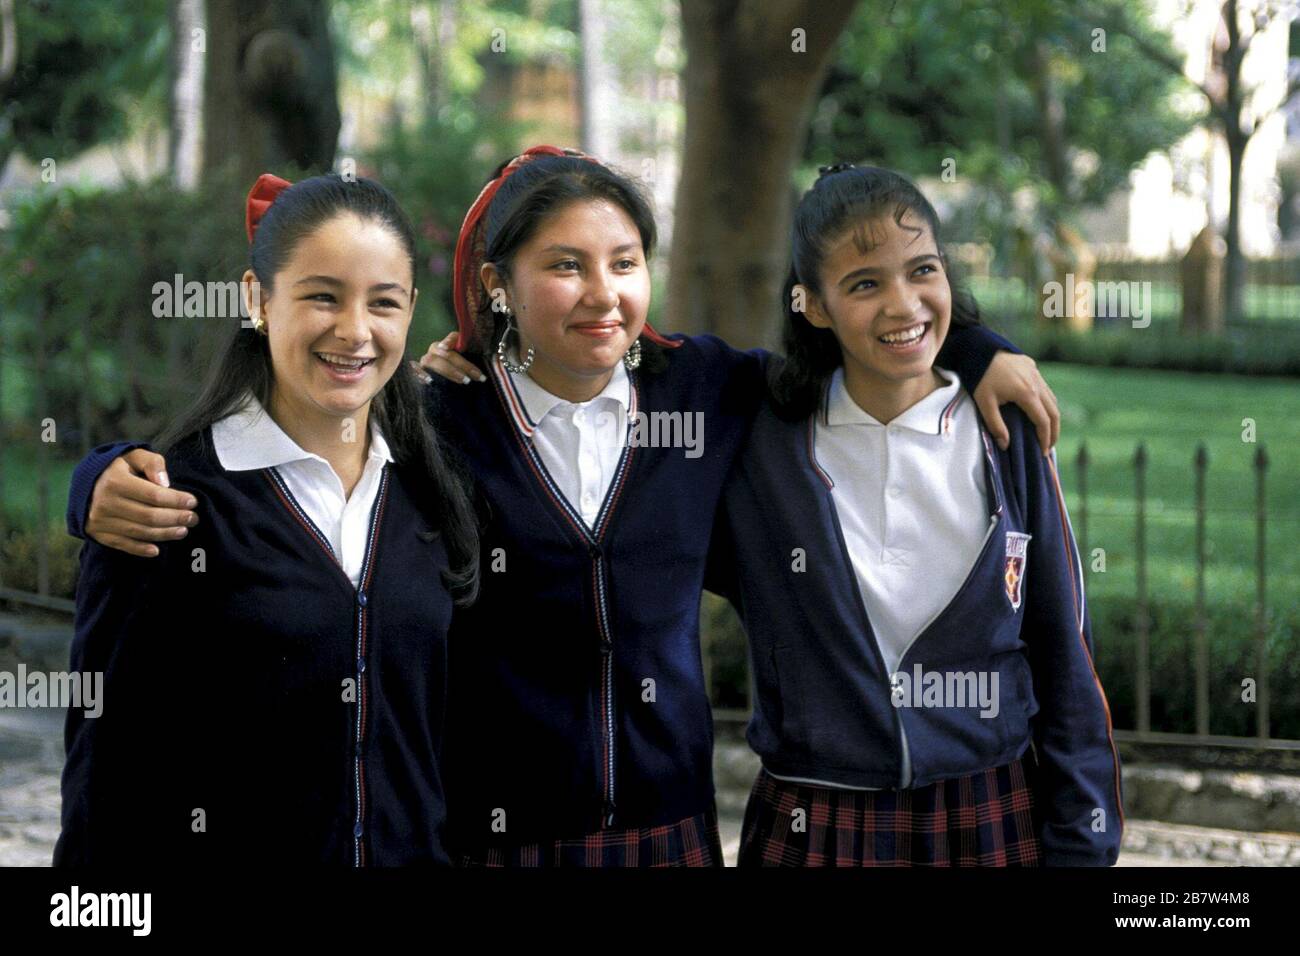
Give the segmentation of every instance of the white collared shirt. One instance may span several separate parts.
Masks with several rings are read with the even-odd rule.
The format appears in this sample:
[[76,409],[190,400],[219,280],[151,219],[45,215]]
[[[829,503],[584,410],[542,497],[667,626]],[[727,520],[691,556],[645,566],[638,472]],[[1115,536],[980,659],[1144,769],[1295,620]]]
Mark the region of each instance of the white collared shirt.
[[828,390],[825,420],[819,415],[815,427],[815,452],[818,463],[833,481],[832,496],[865,607],[889,675],[894,674],[907,648],[956,595],[979,556],[990,528],[983,441],[975,407],[954,373],[934,368],[948,382],[885,425],[863,411],[846,391],[842,367],[834,373]]
[[532,428],[531,440],[545,467],[570,505],[579,513],[588,527],[592,529],[614,476],[626,440],[631,393],[630,379],[621,361],[615,367],[609,382],[599,394],[586,402],[572,403],[543,389],[526,373],[507,372],[523,407],[525,429]]
[[369,451],[362,475],[350,495],[345,494],[342,481],[325,459],[302,449],[281,429],[253,396],[249,395],[243,409],[213,424],[212,433],[216,454],[221,465],[227,472],[275,468],[298,503],[329,542],[344,571],[356,588],[364,561],[372,507],[378,491],[384,465],[393,460],[388,445],[371,417]]

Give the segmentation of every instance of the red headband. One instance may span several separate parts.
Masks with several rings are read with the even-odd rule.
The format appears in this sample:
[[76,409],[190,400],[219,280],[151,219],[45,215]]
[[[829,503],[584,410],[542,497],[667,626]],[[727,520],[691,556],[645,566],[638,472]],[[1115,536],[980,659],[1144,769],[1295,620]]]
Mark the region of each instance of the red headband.
[[[528,149],[508,163],[497,177],[485,186],[467,212],[458,237],[453,264],[454,300],[459,333],[457,351],[464,351],[476,337],[474,317],[481,309],[483,288],[479,272],[486,255],[485,217],[492,200],[506,179],[526,163],[545,156],[569,156],[602,165],[598,160],[577,150],[538,144]],[[642,335],[663,347],[676,348],[682,341],[666,339],[646,322]]]
[[246,202],[246,231],[251,244],[260,221],[279,194],[293,184],[270,173],[262,173],[248,194]]

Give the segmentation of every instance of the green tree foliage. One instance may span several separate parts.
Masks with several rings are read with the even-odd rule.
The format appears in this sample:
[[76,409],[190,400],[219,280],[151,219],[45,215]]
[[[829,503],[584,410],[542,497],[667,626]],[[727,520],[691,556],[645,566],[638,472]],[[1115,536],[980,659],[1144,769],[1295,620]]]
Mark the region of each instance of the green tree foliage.
[[0,168],[13,150],[19,147],[29,158],[65,157],[100,143],[119,139],[127,130],[132,115],[151,114],[165,117],[167,90],[167,0],[28,0],[16,4],[16,29],[18,60],[15,74],[3,90],[4,104],[0,109]]
[[[151,435],[190,397],[219,337],[222,323],[239,320],[212,316],[155,316],[155,283],[172,283],[179,272],[186,282],[237,282],[246,264],[247,244],[243,234],[243,208],[221,206],[215,196],[228,194],[232,186],[224,181],[192,193],[179,192],[162,180],[128,184],[109,190],[49,186],[37,189],[10,206],[11,228],[0,232],[0,312],[4,317],[4,418],[30,439],[32,421],[49,416],[59,424],[58,454],[76,456],[84,434],[91,445],[122,434]],[[37,408],[37,377],[45,388],[45,402]]]
[[[865,159],[915,175],[940,176],[946,160],[954,160],[957,179],[993,189],[985,201],[1002,201],[1023,187],[1030,187],[1049,216],[1103,201],[1151,151],[1168,147],[1189,129],[1192,122],[1175,107],[1178,79],[1142,53],[1128,36],[1099,34],[1084,5],[1068,0],[1010,0],[1006,3],[973,5],[965,0],[922,0],[913,4],[860,4],[823,90],[810,133],[806,157],[811,164]],[[1049,112],[1059,125],[1065,176],[1054,175]],[[1147,24],[1147,37],[1168,47],[1169,40]]]

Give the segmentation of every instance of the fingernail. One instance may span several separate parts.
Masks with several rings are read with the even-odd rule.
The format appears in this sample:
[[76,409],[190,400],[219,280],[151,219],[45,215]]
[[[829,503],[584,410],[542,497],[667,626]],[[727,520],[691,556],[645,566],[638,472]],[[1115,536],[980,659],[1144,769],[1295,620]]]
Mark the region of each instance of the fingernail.
[[[195,509],[198,503],[196,499],[192,496],[188,496],[186,500],[186,509]],[[195,516],[195,520],[197,523],[197,516]]]
[[469,384],[471,380],[467,374],[462,377],[462,384]]
[[422,375],[421,378],[422,384],[429,384],[432,380],[431,376],[426,375]]
[[477,379],[480,382],[486,382],[486,377],[483,373],[479,373]]
[[188,533],[188,528],[182,527],[173,532],[173,536],[176,538],[181,538],[185,537]]
[[197,525],[198,521],[198,516],[192,514],[187,517],[186,521],[186,525],[190,527]]
[[157,477],[160,485],[166,488],[171,487],[167,473],[165,472],[159,472]]
[[157,556],[159,552],[156,546],[149,546],[146,550],[147,556]]

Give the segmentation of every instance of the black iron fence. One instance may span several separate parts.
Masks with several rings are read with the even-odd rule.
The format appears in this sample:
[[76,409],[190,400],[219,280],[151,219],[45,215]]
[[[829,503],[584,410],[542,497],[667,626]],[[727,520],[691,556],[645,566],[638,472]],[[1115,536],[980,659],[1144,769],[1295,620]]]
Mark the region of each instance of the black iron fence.
[[[1119,741],[1141,745],[1175,744],[1241,750],[1300,751],[1300,739],[1273,736],[1272,663],[1269,652],[1270,617],[1268,583],[1270,572],[1266,545],[1269,519],[1267,492],[1269,460],[1265,447],[1259,446],[1252,459],[1253,485],[1250,508],[1254,542],[1252,613],[1239,632],[1228,636],[1243,650],[1253,651],[1254,736],[1211,734],[1211,662],[1208,633],[1212,607],[1207,607],[1206,584],[1208,561],[1206,478],[1211,462],[1205,445],[1200,443],[1189,456],[1193,474],[1193,502],[1195,580],[1191,635],[1191,659],[1194,732],[1154,725],[1152,717],[1152,602],[1149,587],[1150,555],[1148,545],[1148,448],[1145,442],[1137,444],[1132,457],[1134,489],[1133,525],[1132,658],[1123,664],[1133,670],[1132,726],[1117,726],[1115,732]],[[748,721],[750,710],[736,699],[736,668],[748,669],[746,657],[729,657],[727,676],[716,678],[715,657],[718,642],[706,634],[704,663],[717,700],[726,700],[714,710],[718,720],[733,724]],[[1080,555],[1087,575],[1090,559],[1089,522],[1096,514],[1090,503],[1089,481],[1090,455],[1086,442],[1077,449],[1074,479],[1079,498],[1072,512]],[[1107,647],[1109,635],[1093,629],[1097,654],[1131,653],[1127,648]],[[733,693],[719,693],[718,682],[727,680]],[[714,632],[726,630],[728,625],[710,621]],[[752,684],[741,690],[752,701]]]

